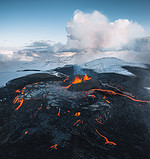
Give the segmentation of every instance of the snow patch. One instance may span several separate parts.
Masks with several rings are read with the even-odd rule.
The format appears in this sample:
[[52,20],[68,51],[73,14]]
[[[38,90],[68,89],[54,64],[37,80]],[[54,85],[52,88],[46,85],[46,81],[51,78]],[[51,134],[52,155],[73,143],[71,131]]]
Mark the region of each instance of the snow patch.
[[102,58],[98,59],[88,62],[87,62],[83,64],[81,64],[81,67],[87,69],[92,69],[96,72],[101,73],[115,73],[131,76],[132,74],[132,76],[135,75],[130,72],[122,68],[122,66],[129,66],[144,67],[144,68],[146,67],[142,64],[133,63],[129,63],[119,59],[112,57],[108,57],[106,58]]

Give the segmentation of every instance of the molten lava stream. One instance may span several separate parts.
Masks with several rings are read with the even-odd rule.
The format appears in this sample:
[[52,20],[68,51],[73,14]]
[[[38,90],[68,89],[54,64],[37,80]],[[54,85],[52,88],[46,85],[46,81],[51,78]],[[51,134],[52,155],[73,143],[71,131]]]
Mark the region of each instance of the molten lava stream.
[[95,119],[97,122],[103,125],[103,123],[96,119]]
[[146,103],[150,103],[150,101],[141,100],[137,99],[135,99],[132,97],[125,94],[115,92],[111,90],[99,89],[93,89],[89,90],[94,92],[95,91],[99,91],[104,92],[110,95],[118,95],[126,97],[132,100],[132,101]]
[[102,137],[106,140],[105,144],[116,145],[116,143],[108,141],[108,139],[106,137],[99,133],[97,129],[96,128],[96,132]]
[[19,100],[18,97],[17,95],[13,101],[14,104]]
[[68,79],[69,81],[69,77],[68,77],[62,82],[66,82]]
[[80,122],[81,122],[80,119],[76,121],[73,125],[73,126],[77,125],[75,126],[79,126]]
[[15,93],[21,93],[21,91],[20,90],[16,90]]
[[[13,101],[14,105],[17,101],[18,104],[20,102],[19,106],[14,110],[18,110],[22,105],[24,101],[24,99],[20,97],[19,99],[19,95],[18,97],[17,95]],[[23,87],[23,89],[21,90],[22,91],[16,90],[17,93],[21,93],[22,96],[24,96],[24,91],[26,88],[27,87]]]
[[58,116],[60,116],[60,112],[61,108],[60,107],[57,115]]
[[20,104],[19,105],[15,110],[18,110],[22,105],[24,100],[23,99],[22,97],[21,99],[19,99]]
[[53,149],[52,148],[56,150],[57,150],[57,144],[53,145],[49,148]]

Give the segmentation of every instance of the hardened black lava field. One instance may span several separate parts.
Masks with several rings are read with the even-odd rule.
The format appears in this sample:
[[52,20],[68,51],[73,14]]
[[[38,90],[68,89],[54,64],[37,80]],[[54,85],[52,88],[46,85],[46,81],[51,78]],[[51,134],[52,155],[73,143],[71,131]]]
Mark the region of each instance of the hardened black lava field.
[[6,86],[0,89],[0,158],[3,159],[121,159],[148,159],[150,155],[149,149],[150,147],[150,93],[145,88],[150,82],[150,71],[149,67],[145,68],[129,67],[123,67],[134,74],[134,76],[128,76],[111,73],[95,73],[93,70],[83,69],[84,74],[74,74],[74,66],[70,66],[60,67],[49,73],[39,73],[29,75],[9,81]]

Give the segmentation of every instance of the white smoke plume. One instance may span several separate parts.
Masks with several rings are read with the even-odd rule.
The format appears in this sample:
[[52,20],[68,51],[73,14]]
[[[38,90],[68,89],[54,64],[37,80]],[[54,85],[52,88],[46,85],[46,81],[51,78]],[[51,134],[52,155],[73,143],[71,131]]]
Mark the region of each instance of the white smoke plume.
[[137,23],[132,21],[130,21],[127,19],[120,19],[110,23],[106,16],[97,11],[95,11],[92,13],[85,13],[79,10],[74,11],[74,16],[72,20],[67,23],[67,27],[66,28],[68,35],[67,47],[68,49],[73,48],[80,49],[78,50],[89,48],[98,48],[102,50],[119,50],[124,48],[125,47],[129,47],[133,45],[134,40],[138,38],[143,37],[146,35],[144,28]]

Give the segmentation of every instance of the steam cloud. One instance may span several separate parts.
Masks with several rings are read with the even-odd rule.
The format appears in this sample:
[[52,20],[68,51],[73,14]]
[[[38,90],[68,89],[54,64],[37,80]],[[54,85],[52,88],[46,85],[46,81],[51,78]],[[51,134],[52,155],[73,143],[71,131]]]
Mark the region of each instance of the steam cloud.
[[66,28],[68,35],[67,47],[70,48],[82,49],[89,48],[98,48],[104,50],[117,50],[125,48],[123,47],[128,47],[132,46],[135,39],[142,37],[144,37],[146,34],[143,27],[136,23],[137,22],[130,21],[127,19],[120,19],[113,22],[109,22],[106,16],[97,11],[95,11],[92,13],[84,13],[79,10],[74,11],[74,16],[72,20],[67,23],[67,28]]

